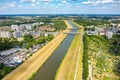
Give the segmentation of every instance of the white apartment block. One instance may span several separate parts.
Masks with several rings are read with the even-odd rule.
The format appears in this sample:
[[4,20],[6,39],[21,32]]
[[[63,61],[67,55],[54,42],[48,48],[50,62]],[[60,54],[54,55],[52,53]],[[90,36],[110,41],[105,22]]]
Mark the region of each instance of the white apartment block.
[[12,35],[11,34],[9,31],[0,31],[0,37],[5,38],[11,38]]
[[11,30],[18,31],[19,31],[19,26],[17,25],[11,25]]
[[44,22],[40,22],[40,25],[44,24]]
[[31,30],[32,28],[32,24],[26,24],[25,26],[26,30]]
[[23,31],[25,28],[25,24],[20,24],[22,25],[17,26],[19,25],[11,25],[11,30],[18,31]]
[[32,26],[36,26],[40,24],[37,22],[35,23],[33,23]]
[[16,38],[20,38],[22,36],[22,32],[20,31],[15,31],[17,32],[13,32],[13,37]]
[[113,34],[113,32],[111,31],[106,31],[106,35],[108,39],[112,38]]

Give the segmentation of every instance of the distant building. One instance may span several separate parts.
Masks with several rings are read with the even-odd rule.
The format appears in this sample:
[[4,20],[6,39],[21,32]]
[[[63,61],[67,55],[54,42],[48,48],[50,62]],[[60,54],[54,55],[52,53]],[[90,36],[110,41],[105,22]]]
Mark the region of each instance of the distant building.
[[40,25],[44,24],[44,22],[40,22]]
[[16,52],[17,51],[22,49],[20,48],[14,48],[4,51],[0,52],[1,57],[2,56],[6,56]]
[[11,38],[12,35],[11,34],[9,31],[0,31],[0,37],[7,38]]
[[108,39],[112,38],[113,34],[113,32],[111,31],[106,31],[106,36]]
[[16,38],[20,38],[22,36],[22,32],[20,31],[17,31],[13,32],[13,37]]
[[114,27],[113,26],[112,31],[113,33],[117,33],[118,31],[118,29]]
[[27,24],[20,24],[22,25],[17,26],[19,25],[11,25],[11,30],[18,31],[24,31],[26,28]]
[[2,26],[1,28],[0,26],[0,31],[9,31],[10,29],[10,27],[8,26]]
[[31,30],[32,29],[32,25],[30,24],[26,24],[25,26],[26,30]]
[[89,35],[98,35],[98,31],[87,31],[85,32]]
[[35,22],[37,23],[33,23],[32,26],[35,26],[44,24],[44,22]]
[[19,26],[17,25],[11,25],[11,30],[18,31],[19,31]]
[[104,30],[100,30],[99,33],[101,35],[105,35],[106,31]]

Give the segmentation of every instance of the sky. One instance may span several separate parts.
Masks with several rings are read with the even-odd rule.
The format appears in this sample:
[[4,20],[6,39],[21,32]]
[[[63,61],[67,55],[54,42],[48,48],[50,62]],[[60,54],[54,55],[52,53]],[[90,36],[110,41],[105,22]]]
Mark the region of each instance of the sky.
[[0,0],[0,14],[120,14],[120,0]]

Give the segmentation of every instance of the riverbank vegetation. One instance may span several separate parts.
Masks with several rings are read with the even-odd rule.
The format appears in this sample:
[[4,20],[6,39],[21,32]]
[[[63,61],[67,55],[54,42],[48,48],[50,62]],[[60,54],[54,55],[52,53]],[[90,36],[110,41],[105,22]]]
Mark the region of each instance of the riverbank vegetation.
[[83,79],[86,80],[87,80],[89,72],[88,74],[88,72],[89,68],[88,70],[88,50],[89,46],[88,41],[87,34],[84,34],[83,41],[84,45],[83,52]]

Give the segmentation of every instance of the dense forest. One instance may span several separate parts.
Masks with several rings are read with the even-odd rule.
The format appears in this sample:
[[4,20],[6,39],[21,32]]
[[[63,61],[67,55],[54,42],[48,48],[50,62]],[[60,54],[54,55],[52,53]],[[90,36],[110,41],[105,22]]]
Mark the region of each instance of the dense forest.
[[94,26],[106,24],[110,24],[110,22],[106,20],[93,20],[85,19],[87,20],[81,19],[79,20],[75,20],[75,22],[83,26],[89,26],[93,25]]

